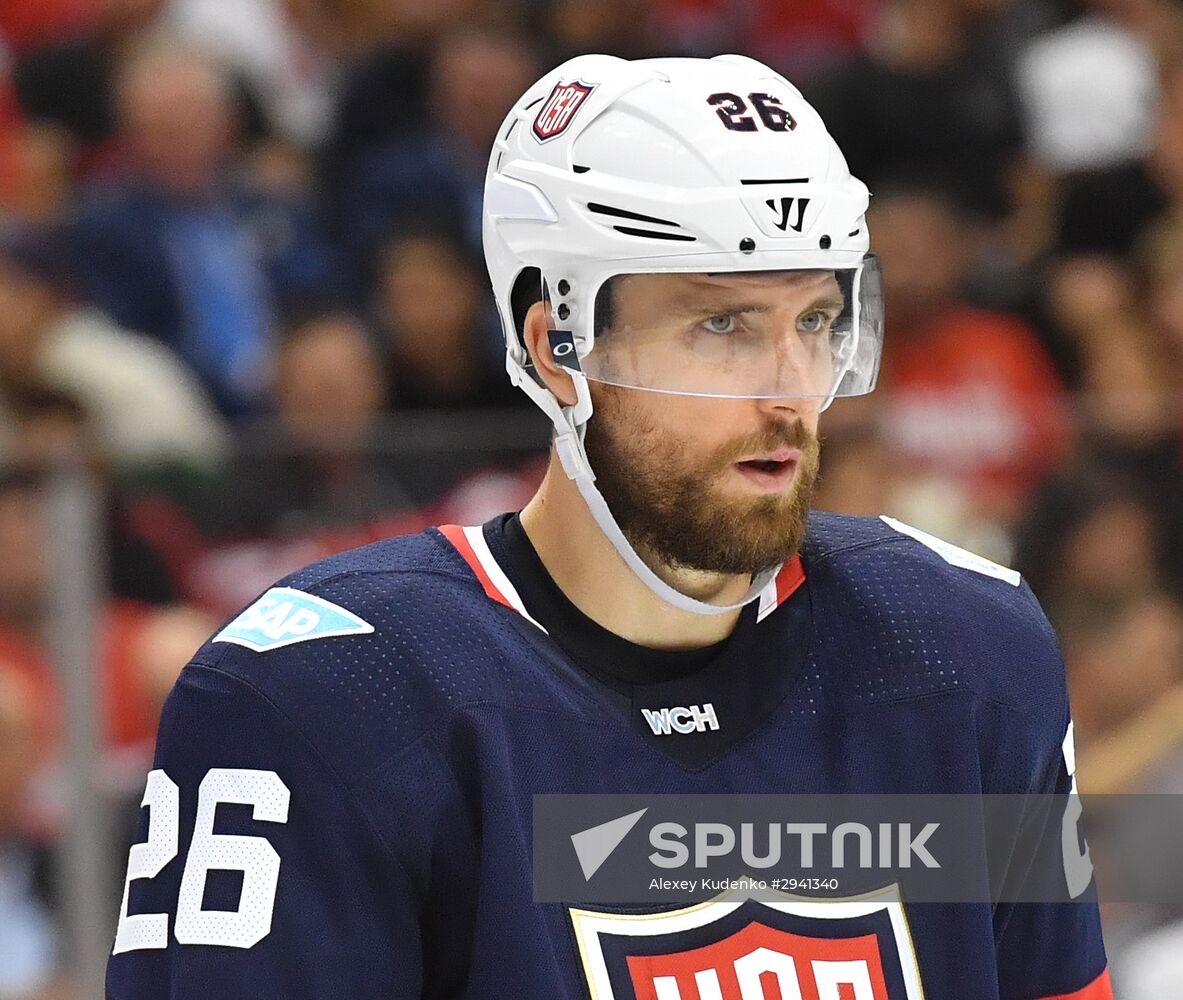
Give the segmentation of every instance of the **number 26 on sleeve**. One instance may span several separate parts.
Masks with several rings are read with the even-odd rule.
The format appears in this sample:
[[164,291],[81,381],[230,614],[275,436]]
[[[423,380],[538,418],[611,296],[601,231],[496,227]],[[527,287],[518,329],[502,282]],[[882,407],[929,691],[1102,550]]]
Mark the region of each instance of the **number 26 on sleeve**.
[[[174,928],[175,939],[182,944],[217,945],[247,949],[258,943],[270,932],[281,858],[265,837],[214,834],[215,813],[220,802],[252,805],[254,821],[287,823],[290,791],[274,771],[214,768],[208,771],[199,786],[196,822],[180,886]],[[131,847],[113,954],[145,949],[163,949],[169,945],[168,913],[128,914],[130,886],[134,880],[155,878],[179,852],[179,788],[162,769],[150,771],[142,804],[149,808],[148,840]],[[238,910],[203,910],[202,903],[209,870],[242,871],[243,881]]]

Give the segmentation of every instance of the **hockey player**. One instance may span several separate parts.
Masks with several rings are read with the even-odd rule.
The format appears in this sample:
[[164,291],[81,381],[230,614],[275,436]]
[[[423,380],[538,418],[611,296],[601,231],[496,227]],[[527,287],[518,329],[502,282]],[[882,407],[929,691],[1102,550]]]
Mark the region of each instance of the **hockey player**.
[[163,714],[139,843],[133,847],[107,985],[110,1000],[468,998],[919,1000],[1111,1000],[1095,904],[766,903],[723,901],[646,913],[533,901],[531,875],[532,796],[542,793],[1063,793],[1073,787],[1071,741],[1062,663],[1048,623],[1019,575],[898,523],[806,513],[818,464],[818,415],[836,398],[872,390],[881,351],[883,302],[864,217],[869,195],[798,90],[765,66],[743,57],[636,61],[582,55],[546,75],[515,105],[498,134],[486,181],[485,252],[505,330],[508,374],[554,422],[552,460],[540,491],[522,512],[377,543],[311,566],[280,582],[212,637],[182,674]]

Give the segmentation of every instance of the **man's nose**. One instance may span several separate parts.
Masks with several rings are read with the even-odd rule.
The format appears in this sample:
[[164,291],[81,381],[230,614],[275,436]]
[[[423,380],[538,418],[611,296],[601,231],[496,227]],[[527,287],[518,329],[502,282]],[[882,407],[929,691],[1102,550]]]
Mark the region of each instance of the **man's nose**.
[[823,380],[815,350],[805,342],[793,323],[786,325],[775,339],[768,362],[772,377],[766,399],[760,400],[766,407],[782,412],[791,411],[802,416],[819,412],[829,387]]
[[804,395],[799,391],[786,390],[781,394],[764,396],[755,400],[757,408],[762,412],[780,419],[800,419],[810,430],[815,430],[820,413],[826,399],[822,396]]

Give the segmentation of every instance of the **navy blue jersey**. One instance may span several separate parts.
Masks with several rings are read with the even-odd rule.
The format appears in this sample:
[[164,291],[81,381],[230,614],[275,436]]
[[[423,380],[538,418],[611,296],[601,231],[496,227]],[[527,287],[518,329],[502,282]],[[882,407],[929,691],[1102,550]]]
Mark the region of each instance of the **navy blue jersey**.
[[[618,637],[571,636],[585,626],[560,630],[562,595],[515,555],[507,519],[386,540],[317,563],[280,582],[219,632],[187,665],[165,707],[107,981],[108,1000],[499,998],[622,1000],[742,1000],[765,996],[762,977],[712,989],[662,968],[691,951],[711,963],[775,949],[780,925],[830,941],[849,961],[800,969],[801,1000],[1112,1000],[1095,904],[979,904],[854,903],[760,913],[723,903],[637,915],[605,908],[533,901],[531,876],[531,801],[540,793],[1065,793],[1071,785],[1070,725],[1062,663],[1053,632],[1026,585],[1008,571],[894,522],[814,514],[801,555],[745,610],[728,640],[685,657],[642,654]],[[655,935],[645,961],[616,962],[638,937]],[[710,704],[711,718],[667,709]],[[821,966],[863,970],[849,976],[816,973]]]

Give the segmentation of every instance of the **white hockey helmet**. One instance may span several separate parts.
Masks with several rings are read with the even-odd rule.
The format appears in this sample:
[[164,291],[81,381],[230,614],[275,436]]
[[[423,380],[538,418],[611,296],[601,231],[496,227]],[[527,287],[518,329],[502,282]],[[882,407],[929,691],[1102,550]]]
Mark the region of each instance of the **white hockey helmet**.
[[[765,65],[744,56],[628,61],[603,54],[573,58],[541,78],[517,103],[499,130],[486,177],[483,232],[485,256],[506,339],[508,373],[552,420],[563,470],[576,482],[597,521],[630,566],[664,600],[697,613],[720,613],[741,605],[712,605],[689,598],[663,583],[632,550],[596,487],[583,446],[583,432],[593,411],[587,379],[658,392],[731,397],[819,397],[826,406],[835,396],[868,393],[875,384],[882,345],[883,305],[877,262],[870,251],[865,216],[869,198],[866,185],[851,176],[844,157],[817,114],[793,85]],[[739,336],[700,335],[687,355],[686,336],[671,337],[666,325],[604,333],[602,289],[610,278],[653,273],[705,274],[797,270],[834,273],[840,305],[822,319],[811,360],[790,364],[768,363],[778,332],[752,325]],[[551,307],[551,351],[573,377],[578,402],[565,408],[534,375],[521,336],[522,307],[545,296]],[[758,575],[742,604],[754,598],[779,566]]]

